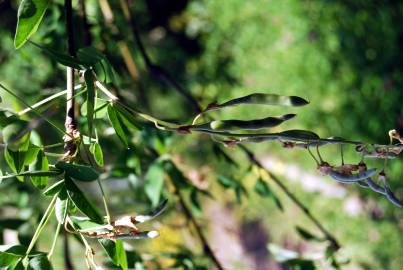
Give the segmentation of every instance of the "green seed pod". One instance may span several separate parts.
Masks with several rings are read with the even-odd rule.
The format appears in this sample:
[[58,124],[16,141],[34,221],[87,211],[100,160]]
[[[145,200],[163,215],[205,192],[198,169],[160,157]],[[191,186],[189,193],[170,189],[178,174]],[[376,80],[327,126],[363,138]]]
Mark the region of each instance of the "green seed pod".
[[283,96],[274,94],[254,93],[256,94],[251,94],[243,97],[234,99],[221,104],[214,107],[216,109],[224,107],[235,106],[243,104],[257,104],[268,105],[291,106],[304,106],[310,103],[306,100],[297,96]]
[[261,119],[247,121],[241,120],[219,120],[213,121],[209,123],[210,127],[214,130],[225,131],[248,130],[257,130],[265,128],[269,128],[277,126],[286,121],[295,117],[295,114],[287,114],[282,116],[276,117],[269,117]]

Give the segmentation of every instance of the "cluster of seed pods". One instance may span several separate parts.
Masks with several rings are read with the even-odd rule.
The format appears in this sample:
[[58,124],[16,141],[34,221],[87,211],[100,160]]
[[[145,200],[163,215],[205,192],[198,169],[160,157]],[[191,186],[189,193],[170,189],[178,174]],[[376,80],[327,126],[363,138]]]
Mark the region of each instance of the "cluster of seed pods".
[[375,168],[368,169],[365,163],[361,162],[358,164],[344,164],[336,167],[332,166],[326,162],[321,162],[318,166],[318,170],[322,173],[329,176],[336,181],[340,183],[347,184],[357,184],[363,187],[368,188],[376,192],[385,196],[390,202],[399,207],[403,207],[403,203],[398,199],[396,197],[390,188],[388,184],[387,177],[383,170],[378,174],[377,183],[371,179],[376,173],[377,169]]

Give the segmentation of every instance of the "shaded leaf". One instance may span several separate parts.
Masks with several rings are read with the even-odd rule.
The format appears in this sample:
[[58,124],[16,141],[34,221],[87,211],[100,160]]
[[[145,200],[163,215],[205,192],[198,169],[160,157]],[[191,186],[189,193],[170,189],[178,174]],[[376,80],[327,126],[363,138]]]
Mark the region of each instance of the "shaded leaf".
[[162,164],[158,161],[156,161],[149,167],[147,172],[145,176],[145,182],[144,186],[145,192],[147,196],[150,200],[152,204],[153,207],[157,206],[159,202],[161,195],[163,187],[164,181],[164,169]]
[[98,165],[98,166],[102,167],[104,164],[103,154],[102,149],[99,143],[91,143],[90,147],[89,148],[90,151],[93,155],[95,160]]
[[59,192],[64,186],[64,179],[55,183],[46,189],[43,193],[44,195],[48,196],[52,196]]
[[[35,170],[42,171],[49,171],[48,160],[43,151],[40,151],[37,156],[37,160],[34,166]],[[48,177],[46,176],[31,176],[31,180],[34,186],[40,189],[42,189],[46,187],[48,183]]]
[[116,240],[116,242],[108,239],[98,239],[98,240],[106,252],[108,256],[115,265],[119,266],[123,269],[128,269],[126,254],[125,250],[124,249],[122,240]]
[[49,3],[49,0],[22,0],[19,6],[18,13],[18,19],[16,32],[14,40],[14,45],[16,49],[17,49],[24,45],[27,40],[36,32],[41,21],[45,13]]
[[109,83],[113,82],[114,78],[114,71],[111,65],[106,56],[101,53],[93,47],[86,47],[78,50],[77,55],[79,59],[85,62],[93,68],[97,77],[100,81],[105,83]]
[[271,191],[267,183],[263,180],[259,178],[256,182],[255,185],[254,189],[256,193],[263,197],[265,197],[270,196],[272,192]]
[[2,129],[3,140],[9,149],[14,151],[21,150],[25,150],[28,148],[24,149],[20,149],[23,148],[21,146],[28,142],[28,146],[29,144],[29,139],[31,128],[30,130],[28,122],[20,120],[16,120],[18,121],[13,122]]
[[311,240],[322,241],[327,240],[322,238],[316,236],[310,232],[303,228],[299,226],[296,226],[296,229],[298,233],[303,239],[307,240]]
[[15,245],[17,246],[0,246],[0,267],[6,267],[12,264],[18,260],[18,259],[24,255],[25,255],[26,247],[19,245]]
[[99,176],[98,172],[93,168],[89,166],[77,164],[68,163],[61,161],[59,161],[59,162],[55,164],[55,167],[61,170],[65,171],[66,175],[75,179],[81,181],[87,182],[96,180]]
[[55,206],[55,214],[57,219],[60,224],[64,224],[65,219],[68,209],[68,196],[67,191],[65,187],[63,187],[60,191],[57,198]]
[[103,219],[98,210],[93,204],[76,185],[70,177],[66,176],[65,183],[68,195],[76,207],[84,214],[88,216],[91,220],[100,224],[102,224],[104,220]]
[[34,45],[42,50],[47,54],[55,61],[62,65],[70,67],[81,70],[85,70],[86,69],[90,67],[85,62],[81,61],[77,58],[70,56],[70,55],[58,52],[53,49],[44,46],[31,42]]
[[[94,110],[94,119],[104,119],[107,113],[107,107],[109,104],[109,102],[99,98],[96,98],[95,101],[96,104]],[[80,111],[81,115],[86,117],[87,115],[87,101],[84,101],[81,107]]]
[[46,255],[45,254],[41,254],[37,256],[34,256],[29,259],[28,270],[49,270],[53,269]]
[[114,107],[112,104],[109,104],[107,110],[109,119],[116,133],[121,140],[124,144],[127,149],[128,146],[128,142],[124,131],[121,125],[121,123],[119,119]]

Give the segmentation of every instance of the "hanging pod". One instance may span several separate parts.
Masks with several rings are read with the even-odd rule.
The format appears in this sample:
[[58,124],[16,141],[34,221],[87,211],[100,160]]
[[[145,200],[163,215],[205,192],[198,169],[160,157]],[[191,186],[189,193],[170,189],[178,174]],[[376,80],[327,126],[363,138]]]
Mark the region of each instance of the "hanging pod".
[[368,178],[374,175],[377,169],[373,168],[371,169],[356,173],[343,173],[339,172],[336,170],[331,170],[328,174],[335,180],[342,183],[354,183]]
[[387,183],[387,179],[386,175],[384,171],[383,171],[379,173],[378,180],[382,182],[383,182],[385,193],[385,195],[391,203],[399,207],[403,207],[403,203],[397,198],[396,197],[389,187]]

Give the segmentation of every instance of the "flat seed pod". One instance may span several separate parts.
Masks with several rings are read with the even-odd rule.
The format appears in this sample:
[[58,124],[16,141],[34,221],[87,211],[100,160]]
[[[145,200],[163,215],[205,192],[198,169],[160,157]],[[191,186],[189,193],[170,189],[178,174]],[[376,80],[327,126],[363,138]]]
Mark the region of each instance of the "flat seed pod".
[[273,94],[255,93],[246,96],[230,100],[221,104],[218,104],[214,106],[211,106],[211,110],[223,108],[225,107],[236,106],[243,104],[256,104],[267,105],[290,106],[304,106],[310,103],[306,100],[297,96],[285,96]]
[[296,141],[304,141],[304,142],[312,140],[313,141],[318,140],[321,138],[315,133],[310,131],[304,130],[289,130],[278,133],[278,135],[279,137],[285,140]]
[[385,195],[386,193],[385,189],[374,182],[371,178],[368,178],[365,180],[368,185],[371,189],[372,190],[378,193]]
[[333,170],[330,171],[329,174],[333,179],[341,183],[351,183],[358,182],[358,181],[366,179],[374,175],[377,169],[375,168],[371,168],[373,169],[366,170],[358,173],[352,174],[347,174],[341,173],[337,171]]
[[226,131],[250,130],[257,130],[261,129],[274,127],[279,125],[288,120],[296,116],[295,114],[288,114],[277,117],[269,117],[261,119],[251,120],[218,120],[189,128],[192,130],[205,130]]

